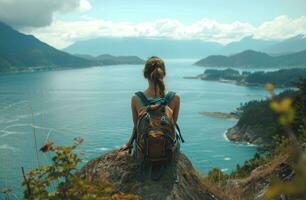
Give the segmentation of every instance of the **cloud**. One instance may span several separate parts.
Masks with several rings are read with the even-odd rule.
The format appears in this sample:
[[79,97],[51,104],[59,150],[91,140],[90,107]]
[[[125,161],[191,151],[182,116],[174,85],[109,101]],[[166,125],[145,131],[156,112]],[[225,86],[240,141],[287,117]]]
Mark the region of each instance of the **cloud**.
[[81,11],[85,11],[91,9],[91,6],[88,0],[0,0],[0,20],[14,27],[20,28],[29,27],[40,27],[47,26],[51,24],[56,13],[65,13],[78,10]]
[[253,33],[254,29],[252,25],[246,23],[236,22],[226,24],[205,18],[189,25],[184,24],[177,20],[171,19],[163,19],[139,23],[121,22],[115,22],[107,20],[93,19],[83,15],[80,20],[74,21],[55,20],[50,26],[31,30],[27,32],[36,36],[40,39],[59,48],[63,48],[78,40],[88,39],[98,37],[152,37],[156,38],[160,37],[164,38],[181,39],[199,39],[207,41],[216,41],[222,43],[226,43],[234,40],[238,40]]
[[285,16],[280,16],[273,19],[273,20],[262,23],[257,29],[254,34],[255,38],[272,39],[283,39],[301,34],[306,34],[306,17],[304,16],[299,17],[294,19],[284,15]]
[[254,38],[279,40],[291,37],[300,34],[306,34],[306,17],[290,18],[286,16],[279,16],[270,21],[265,22],[257,26],[247,23],[240,22],[238,21],[230,23],[221,23],[215,20],[204,18],[193,23],[189,24],[184,24],[178,20],[170,19],[163,19],[152,21],[148,21],[140,23],[120,22],[115,22],[108,20],[97,19],[91,18],[85,15],[78,20],[74,21],[55,20],[50,26],[31,30],[27,32],[36,36],[40,39],[58,48],[63,48],[71,44],[76,41],[81,40],[99,37],[145,37],[183,39],[198,39],[206,41],[217,42],[225,44],[230,42],[237,41],[247,36],[254,35]]
[[239,40],[244,37],[250,35],[254,32],[255,27],[250,24],[237,21],[232,23],[224,24],[226,23],[221,23],[217,21],[204,18],[204,19],[194,23],[186,29],[187,33],[193,38],[197,38],[208,41],[213,41],[221,43],[230,43],[228,42]]
[[92,7],[88,0],[80,0],[79,5],[79,7],[81,11],[87,11],[91,9]]

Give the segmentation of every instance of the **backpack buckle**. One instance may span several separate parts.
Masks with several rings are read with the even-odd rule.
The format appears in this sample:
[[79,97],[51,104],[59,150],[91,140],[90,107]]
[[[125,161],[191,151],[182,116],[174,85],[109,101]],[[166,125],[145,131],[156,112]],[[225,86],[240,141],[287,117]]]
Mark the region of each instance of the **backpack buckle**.
[[166,125],[167,123],[166,117],[163,115],[161,118],[161,125]]

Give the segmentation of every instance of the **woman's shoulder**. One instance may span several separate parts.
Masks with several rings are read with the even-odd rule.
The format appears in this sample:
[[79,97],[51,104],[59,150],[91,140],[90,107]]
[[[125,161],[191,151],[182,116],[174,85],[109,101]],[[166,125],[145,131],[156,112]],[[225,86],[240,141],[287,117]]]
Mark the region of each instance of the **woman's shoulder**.
[[180,98],[179,94],[175,94],[174,98],[173,96],[173,100],[175,103],[179,103],[180,102]]
[[180,103],[180,95],[178,93],[171,91],[170,91],[166,94],[172,96],[171,99],[171,104],[172,104],[176,105]]
[[165,94],[168,95],[173,96],[173,98],[179,98],[180,96],[177,92],[173,91],[169,91]]

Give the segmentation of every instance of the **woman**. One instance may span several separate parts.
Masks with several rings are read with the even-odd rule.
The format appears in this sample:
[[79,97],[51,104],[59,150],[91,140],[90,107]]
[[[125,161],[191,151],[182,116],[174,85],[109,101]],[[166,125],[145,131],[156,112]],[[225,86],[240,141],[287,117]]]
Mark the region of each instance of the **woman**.
[[[166,73],[165,65],[163,60],[156,56],[152,56],[146,61],[143,73],[145,78],[148,80],[148,88],[143,92],[146,98],[152,103],[158,103],[164,99],[166,95],[164,80]],[[140,109],[143,105],[142,100],[138,96],[134,95],[131,100],[131,104],[132,114],[134,126],[132,135],[127,143],[120,150],[122,151],[133,148],[132,147],[136,132],[136,127],[138,120],[138,113]],[[173,113],[173,119],[176,124],[178,118],[180,106],[180,97],[176,94],[168,105],[172,109]]]

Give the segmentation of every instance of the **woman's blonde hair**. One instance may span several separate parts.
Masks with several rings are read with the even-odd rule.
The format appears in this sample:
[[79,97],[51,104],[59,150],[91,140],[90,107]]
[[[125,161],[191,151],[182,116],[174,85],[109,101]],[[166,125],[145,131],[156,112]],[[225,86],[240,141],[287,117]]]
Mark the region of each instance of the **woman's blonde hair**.
[[156,92],[157,90],[157,86],[159,89],[159,95],[163,97],[165,96],[165,85],[163,79],[164,78],[166,74],[164,61],[160,58],[156,56],[152,56],[146,61],[144,69],[144,77],[153,82],[155,87],[154,86],[155,92],[155,96],[157,96]]

